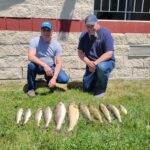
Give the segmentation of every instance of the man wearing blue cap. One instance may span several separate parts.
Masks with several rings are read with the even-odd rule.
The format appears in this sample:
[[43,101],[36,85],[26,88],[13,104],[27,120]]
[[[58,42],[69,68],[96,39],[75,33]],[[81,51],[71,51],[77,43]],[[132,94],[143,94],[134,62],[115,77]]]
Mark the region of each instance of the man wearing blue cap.
[[79,57],[86,65],[86,71],[83,78],[83,90],[86,91],[93,91],[94,89],[94,95],[96,98],[100,98],[104,96],[106,91],[108,81],[110,72],[111,72],[115,65],[114,50],[114,45],[112,36],[110,32],[105,28],[100,26],[97,22],[97,17],[93,14],[89,14],[85,19],[85,23],[87,31],[83,32],[80,37],[78,47],[78,53]]
[[30,42],[29,47],[28,54],[28,58],[31,62],[28,65],[27,79],[28,83],[28,95],[32,97],[36,96],[35,95],[36,83],[35,79],[37,74],[45,74],[45,77],[48,83],[49,88],[54,88],[56,84],[56,82],[63,83],[67,83],[69,79],[67,75],[61,68],[62,67],[61,52],[62,50],[60,44],[53,38],[52,37],[52,27],[51,23],[47,22],[43,22],[41,25],[41,35],[32,39]]

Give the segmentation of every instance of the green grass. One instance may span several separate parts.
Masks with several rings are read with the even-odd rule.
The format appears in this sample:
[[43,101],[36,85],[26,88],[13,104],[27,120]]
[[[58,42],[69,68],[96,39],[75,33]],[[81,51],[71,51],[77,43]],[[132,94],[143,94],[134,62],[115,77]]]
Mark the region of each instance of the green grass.
[[[26,149],[33,150],[102,150],[146,150],[150,149],[150,81],[119,81],[110,81],[108,86],[108,90],[105,98],[100,101],[94,99],[94,97],[90,94],[82,92],[81,88],[78,88],[78,85],[75,85],[74,88],[69,89],[65,92],[58,90],[54,91],[53,93],[49,93],[49,90],[45,87],[37,89],[38,95],[34,98],[29,98],[23,91],[24,84],[20,82],[2,83],[0,85],[0,150],[28,150]],[[98,124],[94,123],[87,123],[84,118],[80,115],[79,121],[76,127],[73,132],[70,136],[66,136],[65,132],[67,128],[67,121],[63,126],[62,130],[60,134],[56,134],[54,130],[54,122],[51,122],[50,126],[48,131],[43,130],[44,123],[43,119],[40,128],[36,128],[34,120],[34,115],[36,110],[40,107],[44,108],[49,106],[53,109],[54,107],[60,100],[64,102],[66,106],[70,101],[74,100],[78,103],[82,101],[86,104],[92,103],[98,107],[99,103],[109,104],[113,104],[117,106],[121,104],[125,106],[128,110],[128,116],[124,116],[122,113],[122,119],[124,123],[122,126],[118,124],[114,117],[113,120],[113,126],[109,125],[105,120],[104,127],[103,127]],[[20,107],[32,109],[32,117],[27,125],[25,126],[16,127],[15,122],[15,118],[16,112]]]

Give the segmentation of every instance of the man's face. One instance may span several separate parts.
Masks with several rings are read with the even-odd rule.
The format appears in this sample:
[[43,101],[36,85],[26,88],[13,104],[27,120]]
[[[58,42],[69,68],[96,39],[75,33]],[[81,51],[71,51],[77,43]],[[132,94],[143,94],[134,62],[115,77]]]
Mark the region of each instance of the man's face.
[[50,28],[44,27],[42,28],[41,29],[41,35],[45,41],[51,40],[50,39],[52,34],[52,30],[48,29]]
[[88,25],[87,23],[86,27],[89,34],[90,35],[95,35],[95,30],[96,32],[95,28],[95,25]]

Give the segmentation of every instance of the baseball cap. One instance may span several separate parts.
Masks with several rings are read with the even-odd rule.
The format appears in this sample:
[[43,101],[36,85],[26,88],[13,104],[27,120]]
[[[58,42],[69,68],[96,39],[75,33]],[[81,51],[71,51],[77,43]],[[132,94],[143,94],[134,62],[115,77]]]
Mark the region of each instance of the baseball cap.
[[89,14],[85,19],[85,24],[90,25],[94,25],[97,21],[97,17],[93,14]]
[[46,22],[44,22],[41,24],[41,28],[47,27],[48,28],[51,30],[52,30],[52,24],[48,22],[44,21]]

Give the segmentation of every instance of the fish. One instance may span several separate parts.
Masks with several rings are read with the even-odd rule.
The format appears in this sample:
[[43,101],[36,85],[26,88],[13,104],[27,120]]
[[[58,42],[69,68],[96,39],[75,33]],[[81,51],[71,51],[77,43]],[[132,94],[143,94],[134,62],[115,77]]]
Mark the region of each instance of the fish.
[[52,109],[51,111],[50,107],[47,107],[44,111],[43,113],[45,124],[44,128],[47,130],[51,121],[52,115]]
[[64,91],[68,90],[67,89],[67,85],[66,84],[56,83],[56,87],[61,90]]
[[109,111],[105,105],[104,104],[100,104],[99,108],[100,110],[104,115],[104,116],[108,122],[109,123],[111,124],[112,123],[111,118]]
[[128,114],[127,109],[122,105],[120,105],[120,111],[124,113],[126,116]]
[[60,132],[62,124],[63,124],[66,114],[67,111],[66,110],[65,105],[61,102],[59,102],[56,106],[54,110],[54,119],[56,127],[56,129],[55,127],[56,132]]
[[69,122],[69,126],[67,130],[67,134],[68,133],[72,132],[76,125],[77,125],[79,117],[79,111],[78,107],[74,101],[70,103],[68,107],[68,112]]
[[91,115],[93,118],[93,119],[97,121],[101,124],[103,124],[103,121],[98,109],[94,106],[94,105],[90,104],[88,105],[89,109],[89,110],[91,114]]
[[119,123],[122,123],[122,121],[120,113],[118,109],[113,105],[109,104],[110,105],[107,105],[108,110],[112,112],[117,120],[118,120]]
[[38,128],[40,125],[40,123],[42,115],[42,109],[40,107],[36,112],[35,117],[35,121]]
[[18,125],[22,117],[23,112],[23,108],[19,108],[16,115],[16,125]]
[[82,103],[80,103],[79,106],[79,108],[84,118],[90,121],[92,121],[92,119],[91,115],[87,106]]
[[24,120],[23,124],[25,125],[29,120],[31,116],[32,115],[31,110],[32,109],[28,108],[25,113],[24,118]]

